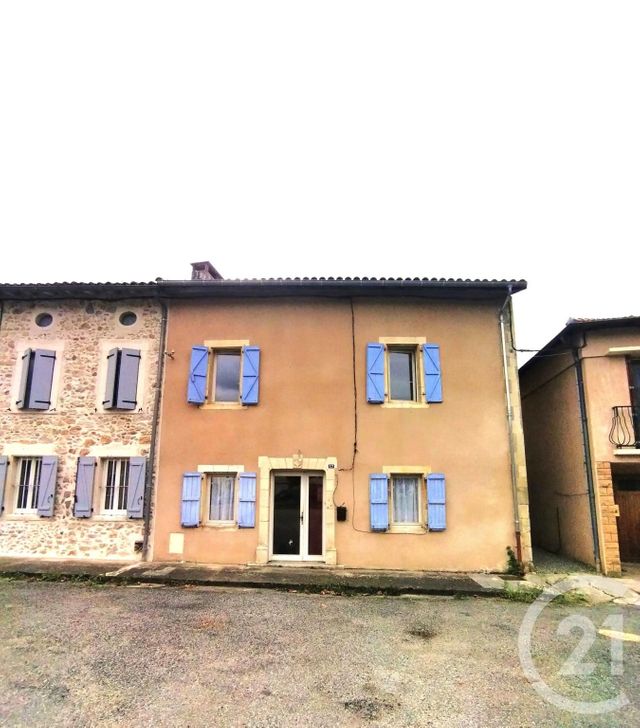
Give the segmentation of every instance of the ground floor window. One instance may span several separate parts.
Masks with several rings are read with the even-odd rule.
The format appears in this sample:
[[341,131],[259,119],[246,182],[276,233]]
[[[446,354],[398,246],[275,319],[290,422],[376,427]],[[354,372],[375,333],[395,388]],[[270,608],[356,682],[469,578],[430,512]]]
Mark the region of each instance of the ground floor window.
[[129,475],[129,458],[110,458],[103,461],[103,478],[101,504],[101,512],[106,515],[126,515],[127,509],[127,494]]
[[15,485],[16,496],[15,513],[37,513],[38,494],[42,461],[42,457],[30,457],[28,458],[19,458],[17,464],[16,472],[17,478]]
[[209,508],[208,519],[211,522],[224,523],[231,523],[235,521],[235,489],[236,478],[235,474],[216,474],[209,477]]
[[391,477],[391,524],[416,524],[420,523],[420,492],[421,478],[414,475],[397,475]]

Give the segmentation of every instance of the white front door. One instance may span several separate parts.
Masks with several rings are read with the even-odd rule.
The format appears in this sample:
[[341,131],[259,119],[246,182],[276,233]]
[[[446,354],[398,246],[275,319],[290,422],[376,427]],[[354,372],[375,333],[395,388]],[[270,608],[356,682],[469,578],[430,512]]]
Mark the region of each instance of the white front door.
[[323,526],[324,516],[323,500],[324,494],[324,479],[322,474],[285,472],[273,474],[271,492],[271,557],[275,560],[297,560],[322,561],[324,557],[324,530]]

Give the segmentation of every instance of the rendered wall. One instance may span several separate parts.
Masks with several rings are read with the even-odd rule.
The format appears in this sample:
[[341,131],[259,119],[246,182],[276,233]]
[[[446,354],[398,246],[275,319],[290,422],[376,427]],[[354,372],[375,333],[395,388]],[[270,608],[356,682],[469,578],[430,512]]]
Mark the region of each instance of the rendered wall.
[[[290,458],[296,453],[305,458],[337,458],[337,478],[334,503],[348,506],[348,522],[334,524],[337,562],[348,566],[451,570],[506,569],[506,546],[515,547],[514,520],[504,386],[498,319],[499,302],[435,302],[420,300],[356,300],[354,305],[358,432],[355,468],[351,470],[354,436],[354,405],[351,310],[348,300],[268,300],[250,301],[173,301],[170,306],[167,349],[175,351],[175,358],[167,362],[163,400],[153,558],[218,563],[246,563],[256,561],[257,529],[226,530],[207,527],[180,529],[181,474],[203,464],[241,463],[247,471],[259,471],[259,458]],[[365,345],[382,337],[422,337],[441,346],[444,402],[424,408],[393,408],[365,402]],[[447,480],[447,531],[420,534],[372,533],[369,529],[369,474],[382,471],[383,466],[428,466],[433,472],[443,472]],[[246,340],[261,347],[260,403],[256,406],[229,410],[203,409],[185,402],[191,347],[210,340]],[[169,536],[174,532],[184,536],[184,551],[179,554],[169,552]]]

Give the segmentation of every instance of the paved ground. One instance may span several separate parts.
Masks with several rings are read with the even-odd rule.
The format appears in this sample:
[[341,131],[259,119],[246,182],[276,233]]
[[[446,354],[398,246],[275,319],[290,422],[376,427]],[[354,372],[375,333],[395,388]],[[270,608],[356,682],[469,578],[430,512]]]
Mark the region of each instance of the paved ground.
[[99,586],[0,580],[0,723],[11,726],[156,725],[184,726],[413,725],[454,726],[640,726],[640,643],[624,642],[624,676],[611,677],[609,663],[610,638],[599,635],[585,659],[595,662],[594,672],[586,678],[558,678],[558,670],[578,643],[580,634],[557,636],[558,622],[574,613],[589,617],[598,628],[610,614],[624,615],[624,632],[640,634],[640,609],[606,604],[600,607],[548,607],[543,613],[534,632],[534,660],[543,677],[575,698],[594,701],[625,691],[633,704],[614,714],[580,717],[544,703],[524,677],[517,654],[517,634],[528,605],[497,599],[430,597],[325,596],[239,588]]

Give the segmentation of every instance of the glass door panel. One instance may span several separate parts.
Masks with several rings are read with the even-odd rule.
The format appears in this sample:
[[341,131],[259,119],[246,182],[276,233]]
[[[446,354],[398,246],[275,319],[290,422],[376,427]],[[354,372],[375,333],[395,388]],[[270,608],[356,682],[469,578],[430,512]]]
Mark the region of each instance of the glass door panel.
[[276,475],[274,479],[273,532],[273,555],[300,556],[301,515],[301,476]]
[[308,545],[307,552],[309,556],[322,556],[323,552],[323,476],[315,475],[310,475],[308,478],[308,487],[307,532],[307,539]]

